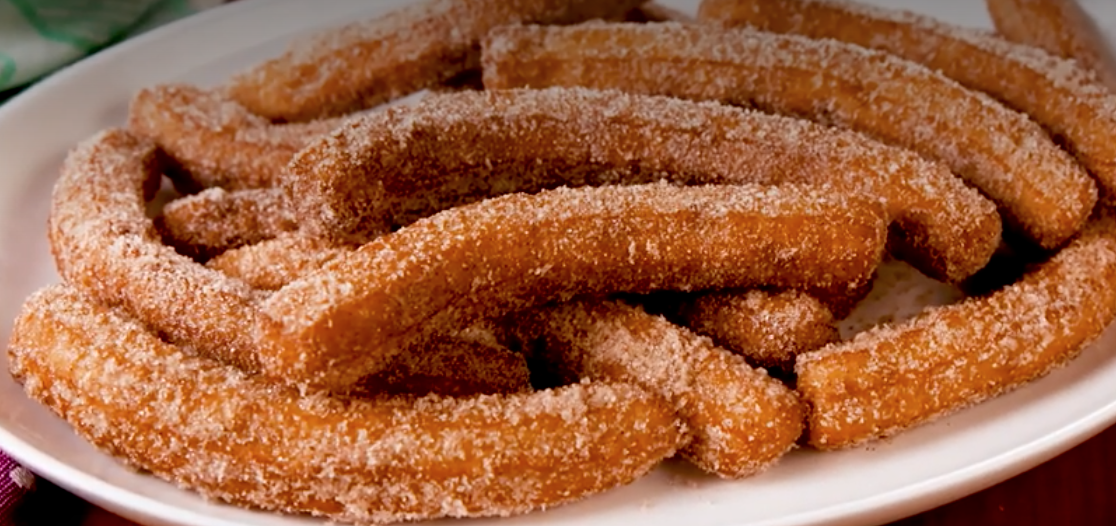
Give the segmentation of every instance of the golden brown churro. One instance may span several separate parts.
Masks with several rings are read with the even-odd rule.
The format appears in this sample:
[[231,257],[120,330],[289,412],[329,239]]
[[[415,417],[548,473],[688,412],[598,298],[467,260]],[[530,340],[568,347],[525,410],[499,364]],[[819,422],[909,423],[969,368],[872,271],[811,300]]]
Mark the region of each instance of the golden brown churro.
[[[170,83],[141,90],[132,101],[127,129],[106,129],[69,152],[51,198],[48,236],[61,283],[27,298],[6,349],[11,371],[30,397],[54,411],[97,448],[137,468],[209,498],[263,510],[306,514],[363,525],[454,517],[506,516],[560,505],[631,482],[676,453],[718,477],[758,475],[800,444],[834,450],[885,437],[1013,389],[1070,360],[1116,318],[1116,214],[1097,204],[1098,187],[1116,200],[1116,96],[1079,63],[985,32],[839,0],[703,0],[699,20],[642,0],[429,0],[374,20],[320,32],[213,90]],[[1072,0],[987,0],[1006,35],[1089,61],[1072,42]],[[885,251],[947,285],[928,298],[920,276],[906,288],[894,266],[877,269]],[[843,340],[836,324],[873,291],[842,332],[875,318],[877,326]],[[1013,15],[1037,11],[1048,34],[1035,36]],[[917,314],[914,304],[950,302]],[[179,194],[160,191],[168,177]]]
[[683,445],[683,427],[663,399],[631,385],[593,382],[526,394],[461,398],[389,398],[343,401],[274,385],[192,355],[164,342],[122,312],[90,302],[73,288],[51,287],[30,297],[16,323],[8,350],[12,371],[30,395],[70,422],[82,437],[132,464],[211,497],[237,504],[286,512],[305,513],[362,524],[449,517],[506,516],[569,502],[633,481]]
[[274,124],[250,112],[220,91],[209,91],[183,84],[168,84],[146,88],[138,92],[131,103],[128,126],[130,131],[155,142],[175,160],[177,166],[168,166],[168,172],[178,185],[188,190],[217,186],[230,190],[245,188],[263,188],[277,185],[291,157],[313,139],[328,132],[340,124],[341,119],[328,119],[295,124]]
[[1094,73],[1111,90],[1116,90],[1116,61],[1107,41],[1094,21],[1075,0],[985,0],[998,34],[1012,41],[1041,48],[1056,56],[1072,59]]
[[[989,32],[950,25],[926,16],[838,0],[705,0],[699,10],[702,21],[737,26],[749,26],[765,31],[796,34],[819,39],[834,39],[890,53],[940,72],[969,88],[985,92],[1030,116],[1061,139],[1108,194],[1116,194],[1116,150],[1110,146],[1116,142],[1116,97],[1088,71],[1075,63],[1030,46],[1012,43]],[[1064,191],[1060,186],[1051,190]]]
[[824,449],[847,447],[889,435],[1000,394],[1043,375],[1073,358],[1116,318],[1116,224],[1108,217],[1093,225],[1079,238],[1018,282],[988,296],[930,310],[906,322],[878,327],[855,336],[852,340],[798,356],[796,368],[798,389],[810,407],[808,439],[811,445]]
[[513,194],[447,210],[375,240],[274,293],[261,304],[261,358],[266,375],[328,389],[342,390],[411,342],[470,323],[576,295],[768,286],[841,291],[859,286],[871,276],[884,248],[887,218],[875,200],[846,196],[827,188],[731,186],[678,187],[656,184],[631,186],[549,190],[535,195]]
[[217,186],[195,194],[173,200],[166,204],[156,222],[165,242],[187,255],[206,259],[230,249],[263,241],[298,229],[298,222],[287,205],[285,194],[279,188],[242,190],[230,192]]
[[839,335],[832,312],[818,299],[797,291],[785,291],[776,294],[758,289],[744,293],[722,292],[699,295],[685,301],[679,306],[677,314],[681,324],[700,334],[710,337],[716,344],[743,356],[753,365],[793,372],[796,356],[839,340]]
[[665,179],[683,184],[728,183],[813,183],[882,198],[895,221],[892,250],[930,276],[955,282],[983,267],[999,242],[1000,222],[993,205],[942,167],[895,147],[888,147],[854,133],[831,129],[801,120],[746,111],[717,104],[585,90],[558,88],[538,91],[524,90],[461,93],[428,97],[414,107],[398,108],[356,119],[302,151],[291,163],[291,194],[300,196],[300,218],[310,230],[338,240],[362,243],[396,225],[404,225],[439,210],[509,192],[530,192],[561,185],[631,184]]
[[56,266],[65,281],[98,302],[121,306],[174,343],[187,344],[206,354],[249,371],[257,369],[256,344],[249,328],[257,324],[258,311],[251,288],[214,270],[210,270],[162,243],[160,234],[146,214],[146,202],[158,189],[166,158],[154,145],[118,128],[104,131],[78,146],[65,160],[61,176],[54,189],[48,231]]
[[227,88],[232,97],[252,112],[270,120],[301,121],[327,116],[336,116],[375,106],[437,84],[478,65],[479,59],[478,43],[491,28],[507,24],[526,23],[566,24],[619,15],[641,5],[640,0],[430,0],[409,7],[393,11],[380,18],[323,31],[308,41],[297,42],[285,53],[233,78]]
[[794,392],[761,370],[752,369],[743,359],[715,346],[707,339],[633,306],[613,301],[586,301],[552,307],[524,315],[513,323],[515,332],[528,353],[555,369],[554,374],[569,381],[580,378],[633,383],[660,395],[671,402],[687,424],[693,440],[683,451],[684,456],[706,471],[729,479],[754,475],[769,467],[794,446],[802,431],[805,409]]
[[888,143],[903,146],[949,165],[954,172],[995,200],[1007,224],[1044,248],[1057,248],[1081,229],[1097,199],[1097,188],[1086,172],[1034,122],[987,96],[974,92],[931,70],[895,56],[839,42],[814,40],[796,36],[711,26],[676,24],[616,24],[600,23],[566,27],[510,26],[494,30],[484,42],[485,84],[489,89],[561,86],[579,86],[747,104],[863,132]]

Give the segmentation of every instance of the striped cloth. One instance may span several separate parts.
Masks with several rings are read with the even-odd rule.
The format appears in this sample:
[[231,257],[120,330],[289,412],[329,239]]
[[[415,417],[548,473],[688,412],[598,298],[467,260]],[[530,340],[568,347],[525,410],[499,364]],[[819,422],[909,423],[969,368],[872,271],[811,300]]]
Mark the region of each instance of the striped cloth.
[[104,47],[162,24],[205,8],[220,4],[223,0],[0,0],[0,92],[24,85]]
[[[119,41],[204,9],[221,4],[224,0],[0,0],[0,102],[29,84],[85,56]],[[0,526],[17,526],[52,523],[50,517],[21,517],[27,513],[18,513],[20,504],[28,501],[36,486],[35,477],[0,451]],[[51,501],[58,497],[48,491]]]
[[14,524],[14,516],[17,505],[35,487],[35,478],[30,472],[21,467],[8,457],[0,453],[0,526],[6,526]]

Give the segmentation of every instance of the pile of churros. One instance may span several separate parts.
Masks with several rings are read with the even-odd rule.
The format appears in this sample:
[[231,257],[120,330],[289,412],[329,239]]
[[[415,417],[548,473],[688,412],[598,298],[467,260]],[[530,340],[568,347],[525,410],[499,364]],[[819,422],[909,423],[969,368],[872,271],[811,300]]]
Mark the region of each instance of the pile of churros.
[[[794,448],[842,449],[890,436],[1025,384],[1073,358],[1116,318],[1116,220],[1107,207],[1116,190],[1116,99],[1099,39],[1072,0],[988,0],[999,33],[956,27],[917,15],[833,0],[704,0],[696,19],[638,0],[433,0],[296,41],[285,53],[211,88],[171,83],[136,92],[126,126],[102,131],[71,150],[53,192],[48,237],[62,282],[27,298],[8,347],[11,371],[26,390],[97,447],[128,464],[215,500],[363,525],[453,517],[505,516],[550,508],[630,483],[675,455],[720,478],[759,475]],[[962,301],[842,338],[836,326],[869,294],[881,260],[892,257],[939,281],[964,287],[994,274],[997,281]]]

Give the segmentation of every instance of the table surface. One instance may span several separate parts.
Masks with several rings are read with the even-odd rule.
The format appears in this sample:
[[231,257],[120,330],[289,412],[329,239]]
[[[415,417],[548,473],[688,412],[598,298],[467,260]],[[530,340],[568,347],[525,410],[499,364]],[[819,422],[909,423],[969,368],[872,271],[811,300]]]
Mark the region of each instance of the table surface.
[[[1074,449],[1034,469],[986,490],[922,514],[894,523],[888,526],[1046,526],[1058,524],[1087,526],[1116,524],[1116,425]],[[135,526],[129,522],[95,508],[87,516],[82,526]]]

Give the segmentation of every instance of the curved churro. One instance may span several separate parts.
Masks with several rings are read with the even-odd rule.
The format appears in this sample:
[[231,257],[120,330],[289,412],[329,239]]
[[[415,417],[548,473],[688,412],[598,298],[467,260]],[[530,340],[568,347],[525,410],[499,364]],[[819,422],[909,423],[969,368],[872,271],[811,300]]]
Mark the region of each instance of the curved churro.
[[547,187],[649,182],[664,178],[681,183],[826,183],[840,190],[882,198],[896,222],[892,250],[931,276],[952,281],[962,279],[985,265],[998,243],[1001,223],[992,205],[937,163],[927,162],[900,148],[888,147],[854,133],[827,128],[801,120],[746,111],[717,104],[585,90],[558,89],[460,93],[428,97],[414,107],[393,109],[355,119],[301,152],[291,163],[291,194],[300,196],[300,216],[308,229],[335,239],[362,242],[396,225],[404,225],[435,211],[511,191],[537,191]]
[[229,192],[218,186],[195,194],[176,199],[166,204],[156,222],[165,242],[185,254],[205,260],[229,249],[266,240],[298,229],[298,222],[287,205],[285,194],[278,188],[242,190]]
[[985,0],[997,32],[1009,40],[1041,48],[1056,56],[1072,59],[1094,73],[1111,90],[1116,91],[1116,62],[1106,40],[1096,24],[1075,0]]
[[1045,248],[1057,248],[1082,228],[1097,199],[1097,188],[1082,168],[1033,121],[984,95],[967,89],[941,74],[891,55],[837,42],[746,30],[682,24],[616,24],[603,23],[564,27],[518,26],[495,29],[484,43],[485,86],[491,88],[578,86],[749,104],[867,133],[888,143],[904,146],[949,165],[956,173],[997,202],[1007,224]]
[[677,187],[657,185],[550,190],[536,195],[513,194],[447,210],[375,240],[274,293],[262,305],[262,365],[266,374],[328,389],[342,390],[360,375],[372,372],[407,343],[468,323],[583,294],[752,287],[758,285],[839,291],[857,287],[871,276],[884,247],[887,221],[875,200],[843,195],[827,188],[732,186]]
[[797,34],[812,38],[837,40],[890,53],[940,72],[967,87],[984,92],[1027,114],[1060,138],[1108,193],[1116,195],[1116,150],[1110,146],[1116,142],[1116,96],[1097,81],[1096,77],[1076,64],[1032,47],[1012,43],[988,32],[950,25],[928,17],[905,11],[893,10],[840,0],[705,0],[699,10],[702,21],[733,25],[746,25],[765,31]]
[[744,293],[722,292],[700,295],[684,301],[677,310],[677,316],[681,324],[700,334],[710,337],[716,344],[743,356],[753,365],[790,372],[794,369],[795,357],[804,352],[815,350],[840,339],[833,314],[822,302],[812,296],[796,291],[772,292],[753,290]]
[[54,187],[48,232],[56,265],[64,280],[94,300],[111,305],[120,305],[171,341],[189,345],[202,352],[248,371],[257,370],[256,345],[250,328],[257,324],[258,312],[251,287],[206,268],[162,243],[161,236],[145,212],[146,203],[159,187],[161,173],[169,162],[155,145],[120,129],[109,129],[79,145],[65,160],[60,178]]
[[637,479],[683,444],[682,426],[662,399],[626,384],[584,383],[538,393],[458,399],[433,397],[342,401],[314,395],[302,396],[292,388],[278,387],[197,357],[165,343],[119,311],[90,303],[70,287],[51,287],[31,296],[16,322],[8,349],[12,371],[30,396],[51,408],[94,445],[133,465],[212,498],[265,509],[317,515],[343,522],[378,523],[445,517],[505,516],[569,502]]
[[642,0],[486,0],[433,0],[390,12],[379,18],[323,31],[309,40],[294,43],[287,52],[231,79],[227,88],[232,97],[254,113],[271,120],[303,121],[324,116],[335,116],[378,105],[439,83],[476,66],[479,60],[478,43],[491,28],[507,24],[528,23],[564,24],[620,15],[640,5]]
[[748,366],[743,359],[713,345],[710,341],[639,308],[613,301],[595,302],[589,301],[562,305],[517,317],[513,330],[535,362],[543,362],[555,369],[552,373],[566,379],[586,378],[634,383],[669,400],[686,423],[693,440],[681,453],[705,471],[727,478],[738,478],[756,474],[769,467],[794,446],[804,427],[805,409],[794,392],[762,371]]
[[1082,236],[1018,282],[988,296],[930,310],[904,323],[879,327],[858,335],[851,340],[798,356],[796,368],[798,389],[811,408],[808,436],[810,444],[823,449],[839,448],[886,436],[997,395],[1043,375],[1074,357],[1116,318],[1116,224],[1108,217],[1089,227]]
[[131,131],[156,143],[176,161],[176,165],[168,165],[168,173],[177,184],[187,190],[216,186],[231,190],[242,188],[263,188],[277,186],[291,157],[318,136],[327,133],[342,122],[339,118],[293,124],[274,124],[244,108],[219,91],[209,91],[185,84],[169,84],[145,88],[136,94],[130,106],[128,127]]

